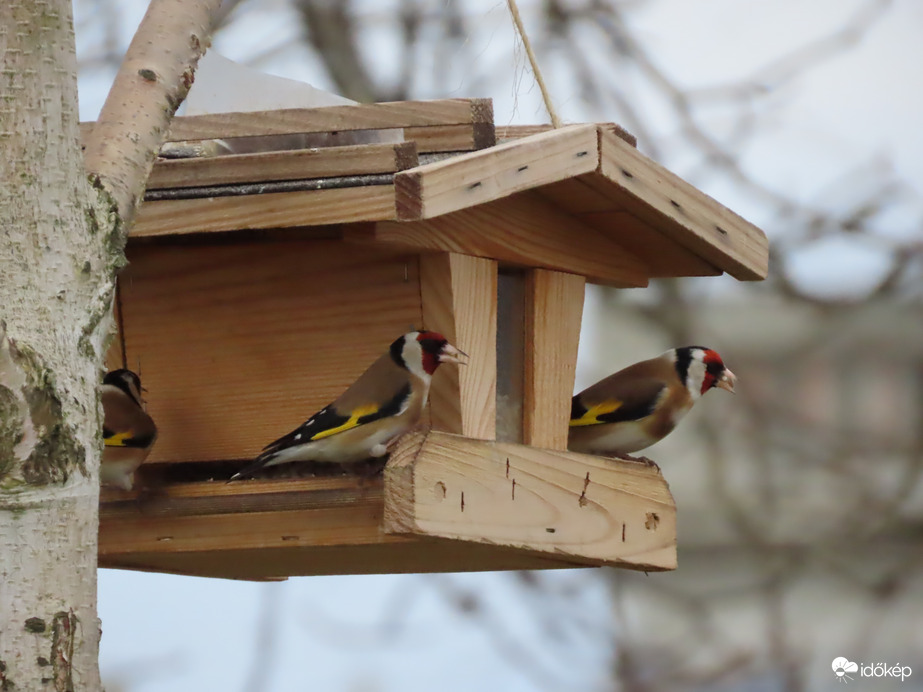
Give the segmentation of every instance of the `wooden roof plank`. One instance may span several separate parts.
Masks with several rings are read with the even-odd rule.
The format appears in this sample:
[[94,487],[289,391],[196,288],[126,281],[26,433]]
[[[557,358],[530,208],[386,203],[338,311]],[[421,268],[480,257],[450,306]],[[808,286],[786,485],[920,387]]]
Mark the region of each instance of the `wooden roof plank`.
[[245,113],[226,113],[179,117],[174,119],[168,140],[186,140],[332,131],[382,129],[486,122],[493,123],[493,110],[491,99],[446,99],[444,100],[393,102],[336,106],[305,109],[283,109]]
[[[491,137],[493,133],[493,108],[491,99],[458,99],[412,101],[286,109],[179,116],[173,119],[166,141],[178,141],[311,133],[334,131],[379,130],[414,127],[457,125],[490,125]],[[81,136],[86,139],[95,122],[80,122]]]
[[418,164],[417,152],[413,141],[393,144],[377,144],[331,147],[179,159],[157,159],[148,178],[147,189],[208,186],[238,183],[309,179],[394,172],[414,167]]
[[264,194],[145,202],[140,208],[129,233],[130,237],[144,237],[211,232],[292,227],[395,219],[393,185],[378,185],[311,191],[270,193]]
[[597,125],[574,125],[517,139],[491,148],[461,155],[401,172],[395,175],[397,215],[400,220],[416,220],[429,218],[503,198],[518,192],[595,170],[598,166]]
[[740,280],[763,280],[768,274],[768,241],[761,230],[674,174],[631,147],[613,133],[600,129],[600,159],[599,174],[608,186],[620,196],[626,209],[662,232],[673,241]]
[[[552,124],[546,123],[545,124],[529,125],[517,125],[497,126],[495,132],[497,141],[501,143],[508,140],[513,140],[551,130],[555,128]],[[624,140],[632,146],[637,146],[637,138],[618,124],[611,122],[605,123],[591,123],[611,131]]]

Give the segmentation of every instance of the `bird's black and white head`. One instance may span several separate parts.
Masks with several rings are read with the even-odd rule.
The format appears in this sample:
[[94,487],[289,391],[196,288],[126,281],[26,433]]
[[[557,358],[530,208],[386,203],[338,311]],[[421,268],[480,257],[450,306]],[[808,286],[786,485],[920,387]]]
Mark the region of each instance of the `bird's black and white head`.
[[440,333],[429,331],[413,331],[405,334],[393,342],[390,348],[391,357],[399,366],[405,368],[415,376],[428,381],[441,363],[450,362],[461,364],[465,364],[467,360],[467,355],[455,348]]
[[710,389],[717,387],[733,393],[737,378],[732,371],[726,367],[720,355],[714,350],[700,346],[688,346],[675,349],[664,355],[672,358],[679,377],[695,401]]
[[142,390],[139,376],[131,370],[125,369],[117,369],[107,373],[103,380],[103,384],[117,388],[135,402],[139,407],[143,406],[141,394]]

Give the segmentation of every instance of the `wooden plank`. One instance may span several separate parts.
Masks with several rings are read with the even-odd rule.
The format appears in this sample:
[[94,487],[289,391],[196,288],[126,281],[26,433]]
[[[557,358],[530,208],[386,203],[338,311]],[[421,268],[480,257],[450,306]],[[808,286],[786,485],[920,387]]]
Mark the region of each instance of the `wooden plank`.
[[236,183],[308,179],[380,173],[391,173],[416,166],[418,161],[415,145],[410,142],[395,144],[362,145],[285,151],[277,151],[186,159],[157,159],[146,184],[148,189],[209,186]]
[[[501,143],[508,140],[518,139],[554,129],[553,125],[546,123],[547,124],[527,125],[517,125],[497,126],[495,130],[497,141]],[[599,127],[611,131],[630,145],[636,147],[637,145],[637,138],[618,124],[610,122],[608,123],[594,123]]]
[[[224,113],[177,117],[173,119],[167,141],[174,141],[241,137],[336,131],[370,130],[454,124],[493,123],[492,101],[488,99],[447,99],[443,100],[396,102],[334,106],[306,109],[283,109],[237,113]],[[81,123],[81,134],[85,139],[93,123]]]
[[492,259],[522,267],[540,267],[579,274],[596,283],[620,287],[647,286],[648,273],[645,263],[638,257],[573,217],[564,213],[534,193],[527,192],[442,216],[436,219],[411,222],[383,222],[359,228],[344,228],[344,238],[358,242],[384,243],[415,250],[447,251]]
[[393,533],[449,538],[536,551],[584,564],[610,564],[647,571],[675,569],[676,563],[676,517],[674,500],[659,470],[640,463],[608,459],[506,443],[475,441],[442,432],[407,434],[396,447],[385,470],[385,530]]
[[571,567],[572,563],[526,552],[463,542],[384,534],[382,530],[383,495],[381,478],[334,477],[328,478],[247,481],[236,483],[189,483],[166,486],[151,494],[103,490],[100,499],[99,566],[225,578],[267,580],[299,575],[533,569]]
[[398,219],[415,220],[431,218],[505,197],[517,192],[595,170],[598,165],[598,141],[596,125],[577,125],[537,134],[480,151],[468,153],[398,173],[394,178]]
[[524,329],[525,336],[523,401],[523,442],[528,445],[566,451],[571,398],[574,392],[574,383],[585,290],[585,278],[578,275],[536,269],[526,273]]
[[422,321],[417,257],[347,245],[331,239],[279,242],[240,242],[229,244],[128,244],[129,265],[120,276],[123,301],[123,329],[130,365],[141,364],[149,409],[161,432],[150,458],[151,462],[207,461],[250,458],[269,442],[288,432],[335,398],[401,334]]
[[493,122],[478,122],[473,124],[451,125],[436,125],[420,127],[410,127],[404,128],[404,141],[414,141],[420,153],[463,151],[469,151],[482,149],[493,146],[497,143]]
[[611,187],[611,194],[620,194],[625,206],[631,213],[659,230],[672,240],[740,280],[763,280],[768,274],[768,241],[761,230],[663,167],[638,152],[612,133],[600,131],[600,174]]
[[[457,541],[392,536],[386,542],[356,545],[334,545],[220,550],[170,553],[134,552],[99,559],[99,567],[206,577],[258,581],[279,581],[291,576],[406,573],[463,572],[573,568],[578,565],[542,554]],[[310,514],[300,518],[301,524],[311,522]],[[241,517],[239,521],[243,524],[247,518]],[[188,530],[196,531],[194,523]]]
[[294,227],[381,220],[395,218],[393,184],[308,191],[147,202],[142,205],[129,232],[130,237],[143,237],[254,229]]
[[495,439],[496,425],[497,339],[497,265],[496,261],[452,253],[440,253],[420,256],[420,265],[423,323],[426,328],[440,332],[452,343],[470,355],[467,366],[449,369],[448,375],[433,383],[430,394],[431,421],[433,429],[456,433],[479,439]]
[[723,274],[721,270],[684,247],[674,242],[661,232],[653,228],[630,213],[623,212],[602,212],[579,214],[580,219],[643,259],[649,268],[651,278],[697,276],[715,276]]
[[544,186],[536,192],[576,216],[587,225],[596,229],[638,256],[647,264],[651,277],[704,276],[720,275],[721,271],[703,259],[668,238],[660,231],[632,215],[625,206],[624,200],[611,194],[611,185],[607,182],[601,183],[601,177],[595,172]]

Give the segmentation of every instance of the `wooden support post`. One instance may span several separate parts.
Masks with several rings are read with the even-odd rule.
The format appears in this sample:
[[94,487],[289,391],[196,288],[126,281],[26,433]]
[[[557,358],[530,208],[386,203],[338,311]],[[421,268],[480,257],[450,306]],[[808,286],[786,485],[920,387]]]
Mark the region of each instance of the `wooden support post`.
[[433,429],[465,435],[471,438],[492,440],[495,436],[497,363],[496,357],[497,327],[497,265],[495,261],[453,253],[421,255],[420,263],[423,323],[425,327],[441,333],[452,343],[469,355],[468,366],[442,368],[434,379],[430,397]]
[[526,276],[524,325],[525,331],[523,401],[523,441],[526,445],[566,451],[567,445],[570,404],[573,391],[584,298],[585,280],[583,276],[539,269],[529,270]]
[[496,548],[514,547],[526,554],[545,554],[575,564],[613,564],[622,567],[652,571],[676,568],[676,509],[671,493],[659,470],[644,464],[506,443],[478,441],[444,433],[409,433],[397,444],[385,469],[384,500],[384,532],[422,537],[459,539],[459,549],[469,542],[488,544]]

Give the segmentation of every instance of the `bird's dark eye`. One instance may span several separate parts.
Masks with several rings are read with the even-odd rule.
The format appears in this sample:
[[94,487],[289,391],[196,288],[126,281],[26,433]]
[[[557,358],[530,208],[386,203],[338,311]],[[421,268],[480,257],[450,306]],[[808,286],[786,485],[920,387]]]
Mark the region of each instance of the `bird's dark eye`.
[[422,339],[420,343],[422,350],[427,353],[439,353],[443,347],[447,342],[442,340],[430,339]]

